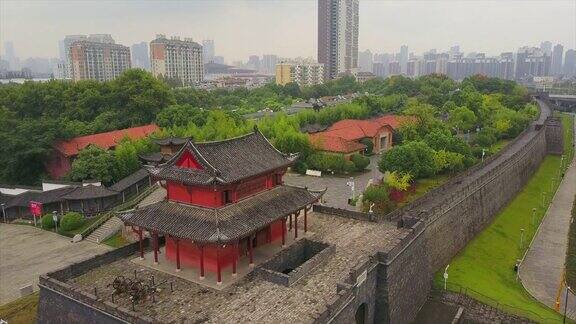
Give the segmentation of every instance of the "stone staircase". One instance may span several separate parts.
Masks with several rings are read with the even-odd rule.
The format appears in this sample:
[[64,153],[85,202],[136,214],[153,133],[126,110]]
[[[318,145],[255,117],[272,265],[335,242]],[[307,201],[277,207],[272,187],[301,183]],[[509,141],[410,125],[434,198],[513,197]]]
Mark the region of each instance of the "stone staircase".
[[102,225],[99,227],[86,238],[86,240],[95,243],[100,243],[112,236],[116,233],[121,230],[124,224],[120,218],[113,216]]

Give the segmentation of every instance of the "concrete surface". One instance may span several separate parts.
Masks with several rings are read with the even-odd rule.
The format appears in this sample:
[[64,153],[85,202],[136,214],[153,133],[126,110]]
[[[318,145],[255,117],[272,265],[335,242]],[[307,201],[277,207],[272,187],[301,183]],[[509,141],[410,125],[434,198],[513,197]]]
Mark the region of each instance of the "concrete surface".
[[[576,162],[572,161],[552,202],[529,249],[521,266],[519,275],[526,290],[537,299],[548,306],[554,309],[564,269],[568,240],[568,235],[571,218],[571,211],[576,193]],[[571,319],[576,319],[576,296],[569,293],[567,314]],[[561,293],[561,314],[564,310],[565,289]]]
[[85,241],[72,243],[69,238],[50,232],[25,225],[0,224],[0,306],[20,297],[20,288],[32,284],[36,292],[39,275],[59,269],[70,264],[105,252],[112,248]]

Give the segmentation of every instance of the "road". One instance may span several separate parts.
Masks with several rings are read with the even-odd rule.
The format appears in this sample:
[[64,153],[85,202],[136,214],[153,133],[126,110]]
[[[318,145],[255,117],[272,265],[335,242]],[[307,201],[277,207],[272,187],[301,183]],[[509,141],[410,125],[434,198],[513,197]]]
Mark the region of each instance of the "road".
[[[323,203],[328,206],[351,210],[358,210],[355,206],[348,205],[347,200],[351,197],[352,193],[351,189],[347,184],[351,179],[348,177],[324,176],[320,177],[309,176],[292,173],[287,173],[284,178],[285,183],[289,185],[307,187],[312,190],[322,190],[327,187],[327,191],[323,197]],[[370,164],[367,172],[354,176],[353,179],[355,186],[355,194],[356,196],[362,193],[368,184],[369,181],[375,177],[382,178],[382,173],[378,170],[377,165],[381,155],[374,155],[370,157]]]
[[42,274],[56,270],[78,261],[109,251],[110,247],[85,241],[71,243],[69,238],[50,232],[38,229],[32,226],[22,225],[0,224],[0,306],[20,297],[19,289],[30,284],[34,284],[34,290],[37,290],[38,277]]

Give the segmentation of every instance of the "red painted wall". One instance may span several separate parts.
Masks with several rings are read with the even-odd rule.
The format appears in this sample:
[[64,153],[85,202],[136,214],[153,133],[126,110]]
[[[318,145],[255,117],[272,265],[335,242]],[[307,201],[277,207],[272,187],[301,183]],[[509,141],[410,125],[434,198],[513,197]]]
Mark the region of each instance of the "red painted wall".
[[169,200],[174,201],[206,207],[217,207],[222,206],[222,192],[214,190],[210,188],[198,187],[193,187],[170,181],[167,181],[167,191]]
[[203,169],[202,167],[195,158],[189,151],[185,151],[180,158],[176,163],[177,166],[184,168],[199,169]]
[[[200,257],[201,253],[199,247],[193,243],[189,241],[180,240],[179,245],[181,266],[200,268]],[[204,247],[204,266],[206,271],[217,272],[217,246],[209,245]],[[219,252],[221,267],[223,269],[228,266],[232,265],[234,246],[229,244],[224,247],[221,247]],[[165,258],[175,263],[176,263],[176,245],[174,239],[170,237],[166,237],[166,249]]]

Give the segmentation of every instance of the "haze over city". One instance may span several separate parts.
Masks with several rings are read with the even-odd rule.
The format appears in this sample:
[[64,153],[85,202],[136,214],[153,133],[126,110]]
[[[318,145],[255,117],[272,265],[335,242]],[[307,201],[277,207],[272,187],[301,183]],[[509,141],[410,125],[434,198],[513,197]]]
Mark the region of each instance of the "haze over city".
[[[145,1],[140,2],[130,1],[1,1],[0,6],[0,44],[12,40],[16,54],[20,57],[58,57],[58,42],[66,35],[107,33],[112,34],[118,43],[127,45],[152,40],[156,34],[176,35],[193,38],[197,43],[203,39],[215,39],[217,55],[225,56],[226,61],[246,60],[249,55],[273,53],[282,57],[316,57],[317,1],[236,1],[170,1],[161,3]],[[576,1],[567,1],[360,1],[359,50],[369,49],[379,52],[397,52],[401,45],[406,44],[410,50],[419,53],[434,48],[445,50],[457,43],[462,50],[482,52],[495,55],[501,52],[514,51],[520,46],[529,45],[537,46],[543,39],[562,44],[567,48],[574,48],[576,44]]]

